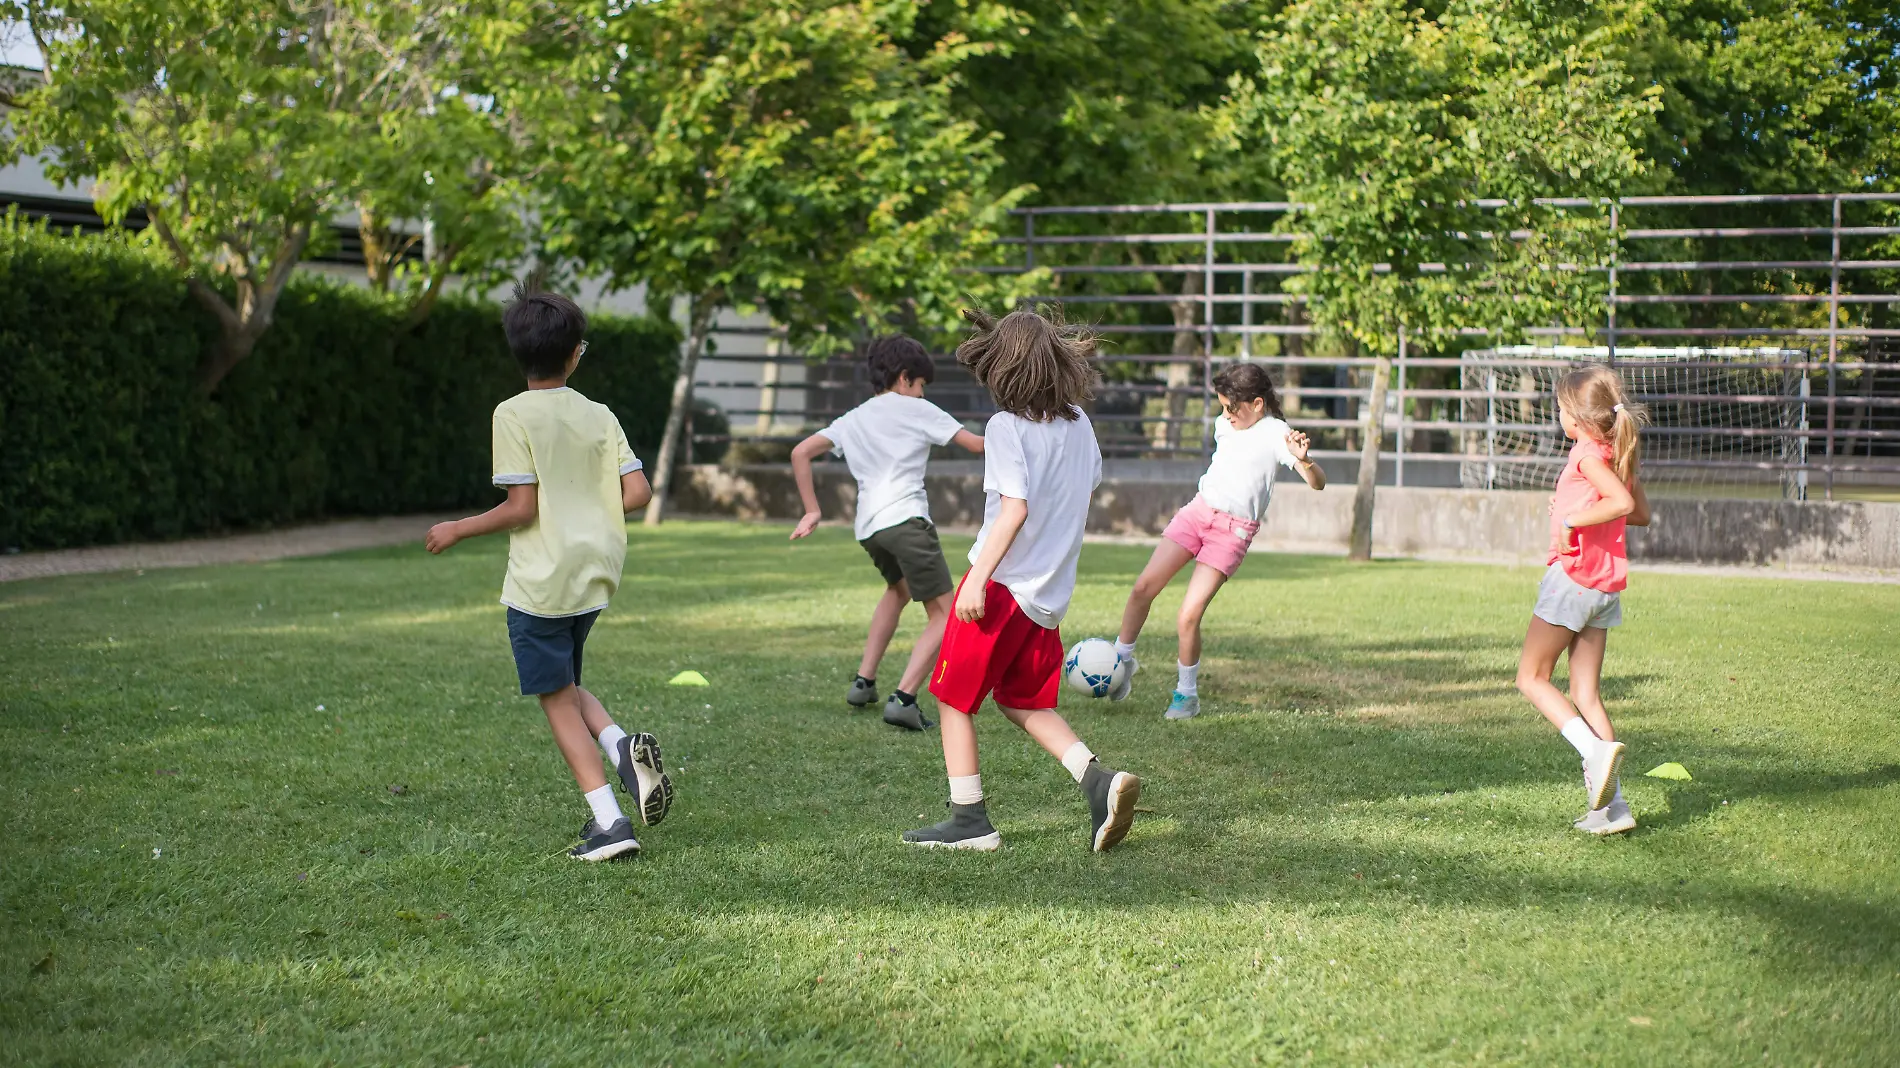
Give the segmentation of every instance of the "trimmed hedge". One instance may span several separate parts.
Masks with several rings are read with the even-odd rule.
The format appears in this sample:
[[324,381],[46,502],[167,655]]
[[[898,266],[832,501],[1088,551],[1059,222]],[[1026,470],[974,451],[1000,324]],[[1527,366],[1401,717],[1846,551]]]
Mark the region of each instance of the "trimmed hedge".
[[[186,295],[180,275],[121,235],[56,235],[10,216],[0,219],[0,548],[36,549],[185,535],[319,518],[482,507],[499,500],[488,481],[490,415],[495,404],[524,387],[502,338],[498,305],[445,299],[419,329],[404,333],[400,308],[368,290],[304,274],[286,289],[269,332],[208,400],[195,391],[195,370],[216,326]],[[667,320],[599,317],[590,320],[588,355],[575,378],[575,388],[613,408],[641,456],[650,456],[663,428],[680,335]]]

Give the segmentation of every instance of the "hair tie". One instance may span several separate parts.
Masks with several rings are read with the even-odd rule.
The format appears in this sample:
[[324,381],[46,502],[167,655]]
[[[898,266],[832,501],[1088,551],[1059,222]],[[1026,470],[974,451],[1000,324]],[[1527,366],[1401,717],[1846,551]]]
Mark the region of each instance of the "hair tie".
[[1625,411],[1625,407],[1622,403],[1618,403],[1613,406],[1613,413],[1622,413]]

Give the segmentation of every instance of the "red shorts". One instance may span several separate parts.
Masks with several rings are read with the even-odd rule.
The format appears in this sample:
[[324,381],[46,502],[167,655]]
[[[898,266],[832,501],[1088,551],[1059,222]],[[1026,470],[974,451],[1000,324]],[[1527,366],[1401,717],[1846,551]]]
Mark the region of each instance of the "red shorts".
[[1025,615],[1007,587],[991,580],[985,588],[985,614],[978,622],[964,622],[952,614],[946,625],[937,666],[929,690],[944,706],[973,715],[991,692],[1002,707],[1030,711],[1056,708],[1065,652],[1059,630],[1044,628]]

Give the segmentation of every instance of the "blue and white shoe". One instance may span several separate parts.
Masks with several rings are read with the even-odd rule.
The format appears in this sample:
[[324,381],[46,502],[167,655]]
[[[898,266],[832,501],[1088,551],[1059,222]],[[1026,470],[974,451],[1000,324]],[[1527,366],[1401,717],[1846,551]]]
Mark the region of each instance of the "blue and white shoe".
[[1197,695],[1186,695],[1177,691],[1172,694],[1170,703],[1165,713],[1165,718],[1169,720],[1180,720],[1196,717],[1200,711],[1200,703]]

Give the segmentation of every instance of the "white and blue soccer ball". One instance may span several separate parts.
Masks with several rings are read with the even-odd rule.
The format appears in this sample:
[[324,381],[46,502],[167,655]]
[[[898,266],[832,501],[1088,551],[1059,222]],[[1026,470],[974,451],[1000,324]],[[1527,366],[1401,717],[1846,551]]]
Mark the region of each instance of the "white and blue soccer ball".
[[1130,661],[1117,652],[1113,643],[1099,638],[1090,638],[1079,641],[1068,650],[1064,666],[1064,679],[1071,688],[1095,698],[1105,697],[1126,680],[1132,668]]

